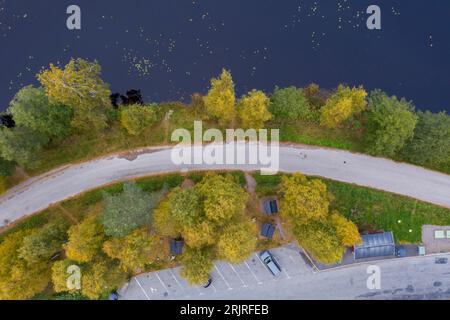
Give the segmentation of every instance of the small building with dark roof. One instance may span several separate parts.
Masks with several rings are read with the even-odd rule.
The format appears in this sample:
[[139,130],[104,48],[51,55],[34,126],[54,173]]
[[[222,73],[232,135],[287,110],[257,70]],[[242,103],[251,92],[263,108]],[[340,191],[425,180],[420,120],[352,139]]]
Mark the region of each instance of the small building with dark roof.
[[184,240],[178,240],[172,239],[170,242],[170,251],[172,255],[179,255],[183,253]]
[[267,215],[273,215],[278,213],[278,204],[276,199],[265,199],[267,200],[263,200],[262,206],[263,206],[264,213]]
[[265,237],[269,239],[273,239],[272,238],[274,234],[276,229],[274,225],[269,223],[266,223],[262,225],[261,234],[261,236]]
[[395,248],[396,250],[393,234],[392,232],[384,232],[386,233],[370,234],[361,236],[363,243],[360,245],[356,245],[354,249],[354,259],[363,259],[377,257],[391,256],[395,255]]

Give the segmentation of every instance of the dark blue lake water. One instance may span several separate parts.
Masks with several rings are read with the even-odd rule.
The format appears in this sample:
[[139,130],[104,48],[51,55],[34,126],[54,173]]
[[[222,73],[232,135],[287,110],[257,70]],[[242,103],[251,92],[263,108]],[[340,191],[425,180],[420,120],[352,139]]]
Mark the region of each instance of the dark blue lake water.
[[[342,0],[338,1],[328,0],[132,0],[123,1],[101,0],[38,0],[0,0],[0,109],[5,109],[17,90],[24,85],[35,83],[35,73],[51,62],[64,64],[72,57],[97,59],[103,67],[104,79],[111,84],[112,90],[123,92],[131,88],[140,88],[148,101],[187,100],[192,92],[205,92],[211,77],[218,74],[223,67],[231,69],[239,95],[254,88],[272,91],[275,85],[284,86],[290,85],[303,86],[313,81],[327,88],[333,88],[342,82],[352,85],[364,85],[367,89],[380,88],[390,93],[413,100],[418,108],[434,110],[450,110],[450,0]],[[378,4],[382,10],[382,31],[369,31],[366,26],[366,9],[371,4]],[[72,4],[80,5],[82,12],[82,30],[71,31],[66,28],[66,8]]]

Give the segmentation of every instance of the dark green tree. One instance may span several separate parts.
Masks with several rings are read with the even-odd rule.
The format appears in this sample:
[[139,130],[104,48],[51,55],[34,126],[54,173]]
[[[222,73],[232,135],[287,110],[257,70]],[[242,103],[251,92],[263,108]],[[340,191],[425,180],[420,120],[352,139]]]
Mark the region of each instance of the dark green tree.
[[390,97],[380,90],[376,90],[371,93],[369,100],[369,110],[367,114],[367,125],[365,134],[366,150],[371,154],[391,157],[396,155],[404,146],[408,139],[413,136],[415,127],[417,122],[417,117],[414,112],[414,108],[412,104],[404,99],[399,100],[394,96]]
[[17,126],[21,126],[26,127],[47,136],[51,138],[62,138],[68,135],[71,127],[70,123],[73,115],[72,109],[63,105],[54,105],[50,103],[42,88],[37,89],[32,86],[28,86],[21,89],[10,103],[9,111],[13,116]]
[[271,102],[269,107],[269,111],[278,119],[296,120],[305,120],[309,119],[311,115],[309,103],[302,90],[292,86],[285,88],[281,89],[276,87],[274,92],[271,98]]
[[47,136],[27,128],[23,127],[16,127],[14,128],[0,128],[0,157],[8,161],[13,161],[24,167],[29,168],[36,166],[38,162],[37,157],[38,153],[49,141]]
[[10,161],[3,159],[1,156],[0,159],[0,176],[5,177],[11,176],[13,172],[15,165],[16,164],[12,161]]
[[419,119],[415,130],[414,137],[410,140],[404,151],[406,158],[413,162],[422,165],[436,166],[438,167],[444,164],[450,164],[450,116],[444,112],[438,113],[427,112],[418,112]]
[[134,229],[151,222],[153,210],[158,204],[166,192],[165,187],[163,190],[149,194],[144,191],[133,183],[128,182],[123,185],[123,192],[118,195],[114,196],[104,192],[105,211],[101,219],[106,235],[119,238],[120,237],[124,237],[131,233]]

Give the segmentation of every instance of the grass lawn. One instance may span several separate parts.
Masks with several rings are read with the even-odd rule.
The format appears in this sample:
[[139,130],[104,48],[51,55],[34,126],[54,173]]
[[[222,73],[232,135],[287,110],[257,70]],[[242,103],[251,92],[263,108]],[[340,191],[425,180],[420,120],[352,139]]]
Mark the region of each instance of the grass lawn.
[[259,197],[263,197],[273,195],[277,193],[278,191],[278,187],[281,181],[281,179],[283,175],[282,174],[272,175],[262,175],[258,173],[255,173],[251,176],[256,180],[257,184],[256,188],[256,192]]
[[48,209],[44,211],[18,221],[12,226],[6,229],[0,229],[0,242],[2,242],[5,237],[9,234],[22,230],[27,230],[40,227],[47,223],[51,217],[55,216],[57,209],[51,208],[53,209]]
[[319,125],[303,121],[298,121],[294,122],[279,123],[275,122],[269,124],[271,128],[280,128],[280,141],[299,143],[302,144],[322,146],[354,151],[362,152],[363,150],[362,138],[360,133],[354,131],[342,129],[329,129],[321,127]]
[[394,232],[394,236],[397,242],[413,243],[417,243],[421,242],[421,228],[423,224],[444,225],[450,225],[450,209],[444,208],[409,198],[367,188],[331,181],[323,180],[334,197],[332,204],[332,209],[338,209],[343,214],[357,224],[363,231],[380,230],[388,230]]
[[[396,241],[400,243],[421,243],[421,226],[425,224],[444,225],[450,225],[450,209],[444,208],[409,198],[372,189],[344,183],[324,179],[320,179],[327,184],[328,190],[332,196],[331,209],[339,210],[342,214],[357,224],[361,232],[376,231],[393,231]],[[256,190],[259,196],[264,196],[276,193],[281,179],[282,175],[268,176],[263,176],[254,173],[254,177],[258,183]]]

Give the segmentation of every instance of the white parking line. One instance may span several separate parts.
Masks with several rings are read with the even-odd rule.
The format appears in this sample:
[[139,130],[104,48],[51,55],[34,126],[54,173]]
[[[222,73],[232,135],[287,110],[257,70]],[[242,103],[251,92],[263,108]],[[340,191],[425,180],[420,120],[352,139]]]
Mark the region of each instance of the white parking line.
[[223,280],[226,284],[228,288],[228,290],[232,290],[233,289],[226,280],[225,278],[220,271],[216,265],[214,265],[215,268]]
[[170,272],[172,277],[176,282],[180,288],[184,290],[183,286],[181,284],[176,277],[172,270],[173,269],[169,269]]
[[149,296],[148,296],[146,292],[143,288],[141,284],[138,280],[136,276],[135,279],[140,288],[146,297],[147,300],[151,300]]
[[[162,280],[159,276],[157,272],[154,273],[164,288],[167,293],[168,294],[169,294],[169,290],[168,289]],[[173,299],[171,296],[170,299]]]
[[234,272],[239,279],[243,285],[243,287],[247,287],[249,286],[245,283],[236,270],[233,266],[232,264],[228,263],[228,264]]
[[257,277],[253,271],[251,269],[247,262],[246,261],[244,262],[247,267],[255,279],[259,285],[263,283],[257,278]]
[[283,267],[282,270],[285,274],[287,277],[287,279],[291,279],[291,277]]
[[[170,272],[173,278],[176,282],[180,288],[182,292],[186,292],[187,289],[183,287],[177,278],[172,269],[169,269]],[[188,294],[183,297],[187,298],[191,296],[190,295]]]

